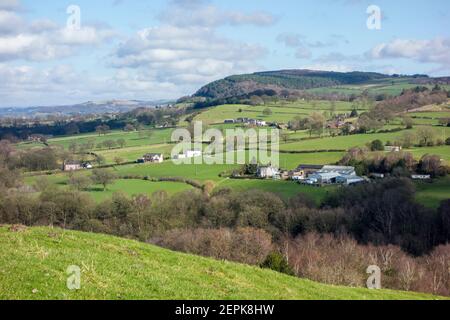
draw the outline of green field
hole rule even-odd
[[[270,122],[276,122],[287,123],[295,117],[297,116],[306,117],[314,112],[318,112],[329,111],[331,107],[331,102],[325,101],[316,101],[312,102],[302,101],[298,101],[287,104],[272,104],[261,106],[237,105],[223,105],[210,108],[203,112],[194,119],[198,121],[203,121],[207,123],[223,123],[225,119],[235,119],[244,117],[264,120]],[[345,112],[349,113],[352,111],[352,107],[351,103],[338,101],[340,102],[335,102],[336,112],[340,113]],[[263,111],[267,108],[271,109],[272,115],[264,116]]]
[[[19,232],[10,232],[8,226],[1,226],[0,231],[0,299],[5,300],[19,299],[32,300],[76,300],[81,299],[114,300],[185,299],[192,300],[203,299],[207,300],[218,299],[246,299],[250,300],[263,299],[271,300],[282,299],[300,300],[307,299],[331,299],[335,300],[350,299],[358,300],[369,299],[409,300],[416,299],[435,299],[439,297],[423,294],[386,290],[373,290],[325,285],[254,267],[173,252],[143,243],[104,235],[76,232],[50,228],[32,228]],[[81,269],[80,290],[72,291],[67,289],[67,268],[74,265]]]
[[[86,143],[91,140],[94,141],[95,145],[103,142],[107,140],[112,140],[125,139],[127,147],[146,146],[165,143],[170,141],[171,135],[173,129],[148,129],[143,132],[151,132],[151,137],[140,137],[138,132],[125,132],[121,130],[116,130],[104,135],[99,135],[95,133],[79,135],[75,135],[53,138],[48,140],[49,145],[59,145],[68,148],[70,144],[74,142],[78,144]]]
[[[416,197],[417,201],[426,206],[432,208],[436,208],[440,205],[441,201],[445,200],[450,199],[450,177],[445,177],[447,178],[442,178],[435,181],[429,182],[420,182],[416,183],[417,188],[417,192]]]
[[[134,179],[120,179],[108,186],[106,190],[103,190],[103,187],[99,185],[94,185],[84,192],[89,193],[96,201],[100,201],[108,199],[116,192],[120,192],[130,196],[141,194],[145,194],[149,196],[158,191],[163,191],[170,195],[193,189],[193,187],[187,184],[179,182],[157,182]],[[58,174],[60,175],[47,176],[50,182],[63,188],[71,188],[67,183],[68,183],[69,178],[67,174]],[[37,177],[25,178],[25,182],[30,185],[34,184]]]

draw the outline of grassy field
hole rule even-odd
[[[75,135],[53,138],[48,140],[49,145],[59,145],[68,148],[70,144],[74,142],[78,144],[86,143],[91,140],[97,145],[107,140],[113,140],[124,139],[126,142],[126,147],[146,146],[165,143],[170,141],[171,135],[173,129],[150,129],[142,131],[145,134],[150,132],[150,136],[140,136],[138,132],[125,132],[121,130],[116,130],[104,135],[99,135],[95,133],[79,135]]]
[[[67,231],[50,228],[33,228],[18,232],[9,231],[8,226],[0,226],[0,299],[52,300],[103,299],[119,300],[182,299],[195,300],[232,299],[289,299],[293,300],[312,299],[355,300],[374,299],[406,299],[438,299],[432,295],[386,290],[373,290],[325,285],[254,267],[173,252],[143,243],[104,235]],[[65,270],[72,265],[80,266],[81,272],[81,290],[69,291],[66,286],[68,275]]]
[[[238,191],[242,191],[252,189],[260,190],[274,193],[285,199],[291,198],[299,194],[304,194],[319,205],[329,193],[336,189],[335,187],[326,187],[322,188],[311,186],[301,185],[291,181],[261,180],[241,180],[225,179],[216,186],[217,189],[228,188]]]
[[[94,185],[84,192],[88,193],[97,201],[102,201],[112,197],[112,195],[117,192],[121,192],[129,196],[140,194],[145,194],[149,196],[158,191],[163,191],[170,195],[193,189],[193,187],[187,184],[179,182],[157,182],[132,179],[118,179],[113,184],[109,185],[105,191],[101,185]],[[71,188],[68,184],[69,178],[67,174],[60,174],[47,177],[51,183],[57,185],[62,188]],[[25,182],[30,185],[34,184],[36,180],[36,177],[25,178]]]
[[[331,107],[331,102],[325,101],[315,101],[311,102],[303,101],[292,102],[294,103],[282,104],[270,104],[262,106],[236,105],[223,105],[207,109],[194,119],[198,121],[203,121],[207,123],[223,123],[225,119],[235,119],[244,117],[264,120],[270,122],[278,122],[287,123],[295,117],[297,116],[306,117],[313,112],[329,111]],[[335,102],[336,112],[351,112],[352,108],[351,104],[347,102]],[[263,111],[268,108],[272,111],[272,115],[264,115]]]
[[[440,204],[441,201],[445,200],[450,199],[450,177],[446,177],[432,182],[420,182],[416,183],[417,187],[417,191],[416,198],[418,202],[428,207],[433,208],[437,208]]]

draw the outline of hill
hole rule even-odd
[[[307,90],[317,88],[331,87],[345,85],[375,84],[382,80],[390,80],[409,77],[391,76],[378,73],[366,72],[350,72],[346,73],[338,72],[321,71],[305,70],[282,70],[280,71],[275,71],[259,72],[251,74],[237,75],[232,76],[208,84],[196,92],[195,97],[201,97],[211,99],[223,99],[233,97],[237,97],[250,94],[259,90],[272,90],[279,92],[282,90]]]
[[[104,235],[67,231],[43,227],[12,231],[9,226],[0,226],[0,299],[434,299],[431,295],[385,290],[373,291],[362,288],[352,288],[331,286],[291,277],[268,270],[173,252],[143,243]],[[71,265],[78,265],[82,272],[80,291],[69,291],[66,287],[66,268]]]

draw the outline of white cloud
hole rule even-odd
[[[4,10],[0,10],[0,61],[18,60],[39,61],[49,60],[63,58],[76,53],[78,48],[83,47],[99,45],[111,39],[116,36],[115,32],[108,28],[95,26],[83,25],[80,30],[71,30],[64,26],[59,26],[55,23],[49,20],[39,20],[28,22],[21,18],[17,12]]]
[[[190,27],[194,26],[201,27],[215,27],[223,25],[245,25],[270,26],[276,22],[276,18],[269,13],[261,11],[251,13],[247,13],[236,11],[224,10],[210,3],[210,1],[204,0],[173,0],[167,8],[159,16],[160,20],[165,24],[183,27],[186,26]]]
[[[450,68],[450,38],[442,38],[438,37],[430,40],[419,40],[397,39],[387,43],[382,43],[376,46],[366,54],[369,58],[378,59],[402,58],[414,60],[421,63],[433,63],[445,68]]]
[[[0,0],[0,10],[16,10],[20,8],[20,4],[19,0]]]
[[[169,81],[173,83],[180,84],[187,81],[193,85],[203,84],[230,74],[252,71],[256,68],[256,61],[265,55],[265,49],[257,45],[234,42],[226,38],[220,37],[211,28],[197,27],[182,28],[177,26],[161,26],[144,29],[140,31],[132,38],[120,45],[112,59],[112,65],[117,68],[129,68],[151,70],[147,74],[161,81]]]

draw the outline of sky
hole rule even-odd
[[[228,0],[94,0],[0,0],[0,107],[58,105],[113,99],[127,99],[146,100],[173,99],[192,94],[203,85],[230,75],[261,71],[285,69],[307,69],[337,71],[369,71],[406,74],[424,73],[433,76],[450,76],[450,0],[417,1],[413,0]]]

